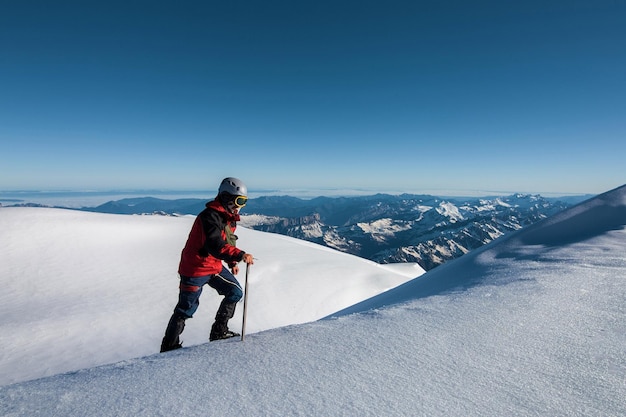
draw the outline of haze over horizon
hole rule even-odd
[[[0,167],[0,190],[98,190],[131,189],[214,190],[223,176],[239,176],[251,190],[361,190],[458,195],[468,192],[598,194],[621,185],[626,177],[626,121],[624,117],[626,90],[626,3],[612,1],[560,0],[548,2],[451,1],[340,1],[292,2],[280,0],[248,4],[208,1],[173,2],[123,1],[94,2],[25,0],[4,5],[0,19]]]

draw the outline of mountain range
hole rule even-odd
[[[380,263],[417,262],[426,271],[462,255],[512,231],[518,230],[563,210],[589,197],[581,196],[551,198],[528,194],[516,194],[494,197],[446,197],[406,194],[399,195],[378,194],[367,196],[341,197],[322,197],[303,199],[290,196],[267,196],[250,199],[243,211],[241,225],[258,230],[285,235],[313,242]],[[81,210],[107,213],[181,215],[197,214],[203,209],[206,199],[179,199],[169,200],[150,197],[121,199]]]

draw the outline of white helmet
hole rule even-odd
[[[221,195],[223,193],[227,193],[233,196],[247,196],[247,188],[244,183],[240,180],[236,178],[232,177],[228,177],[223,179],[221,183],[218,191],[218,195]]]

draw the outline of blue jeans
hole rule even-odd
[[[223,303],[235,304],[242,298],[243,294],[241,286],[233,274],[224,266],[220,273],[212,275],[197,277],[193,277],[180,276],[180,284],[179,299],[174,311],[175,314],[188,318],[192,318],[199,305],[199,298],[206,283],[224,297]]]

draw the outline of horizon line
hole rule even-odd
[[[254,198],[266,196],[304,196],[308,198],[323,197],[341,197],[364,196],[380,194],[395,195],[426,195],[446,197],[482,197],[516,195],[515,194],[550,196],[555,197],[562,196],[566,197],[596,195],[598,193],[581,192],[537,191],[488,190],[472,189],[455,189],[435,188],[403,190],[359,187],[332,188],[324,187],[311,187],[309,188],[262,188],[250,191]],[[0,190],[0,201],[3,194],[16,197],[22,194],[34,194],[42,197],[63,194],[73,194],[77,196],[118,194],[131,195],[153,193],[157,194],[196,195],[209,198],[218,192],[204,189],[164,188],[140,188],[80,189],[58,188],[36,189],[10,189]]]

